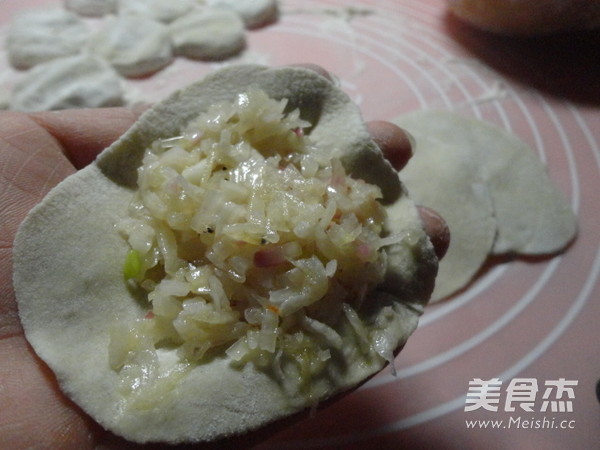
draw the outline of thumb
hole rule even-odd
[[[66,156],[78,170],[93,161],[98,154],[122,135],[149,106],[144,105],[131,108],[120,107],[116,108],[85,109],[54,111],[48,111],[30,114],[31,118],[50,133],[60,144]]]

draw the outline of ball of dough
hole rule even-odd
[[[589,29],[600,26],[600,2],[596,0],[448,0],[450,10],[460,18],[477,27],[485,30],[503,34],[528,35],[543,34],[576,29]]]
[[[108,20],[103,28],[90,38],[89,50],[107,60],[122,75],[128,77],[138,77],[149,75],[166,66],[172,61],[172,47],[167,27],[160,23],[144,17],[122,16]]]
[[[16,17],[10,24],[6,41],[6,49],[10,63],[17,69],[27,69],[44,62],[60,57],[69,56],[78,53],[85,44],[89,35],[89,29],[76,14],[62,9],[41,9],[28,11]]]

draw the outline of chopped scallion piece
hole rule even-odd
[[[140,274],[142,267],[142,263],[141,258],[139,254],[136,250],[131,249],[127,254],[123,267],[123,274],[126,279],[131,279],[136,277]]]

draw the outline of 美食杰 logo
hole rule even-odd
[[[578,380],[568,380],[564,378],[541,380],[534,378],[513,378],[505,384],[500,378],[485,379],[475,378],[469,381],[468,390],[465,401],[464,412],[469,413],[477,411],[503,412],[512,414],[507,419],[491,420],[466,420],[467,428],[492,428],[571,429],[575,428],[575,420],[559,415],[563,413],[572,413],[575,396],[575,389],[578,385]]]

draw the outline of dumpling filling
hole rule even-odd
[[[286,112],[286,100],[273,100],[259,89],[239,94],[235,102],[215,105],[191,123],[181,135],[156,141],[147,149],[138,172],[138,189],[127,218],[116,225],[131,247],[124,264],[124,274],[133,289],[141,289],[147,297],[147,312],[133,324],[117,322],[111,334],[110,361],[112,369],[122,373],[128,390],[134,391],[158,369],[157,351],[167,350],[177,355],[179,367],[197,365],[216,356],[228,356],[234,365],[252,363],[281,377],[291,364],[299,388],[323,369],[333,350],[342,348],[342,339],[333,327],[344,316],[360,335],[361,325],[357,313],[369,292],[383,280],[387,260],[383,247],[402,240],[402,235],[384,236],[385,211],[378,200],[382,196],[378,187],[348,176],[339,160],[328,158],[315,150],[307,130],[311,125],[300,117],[299,111]]]

